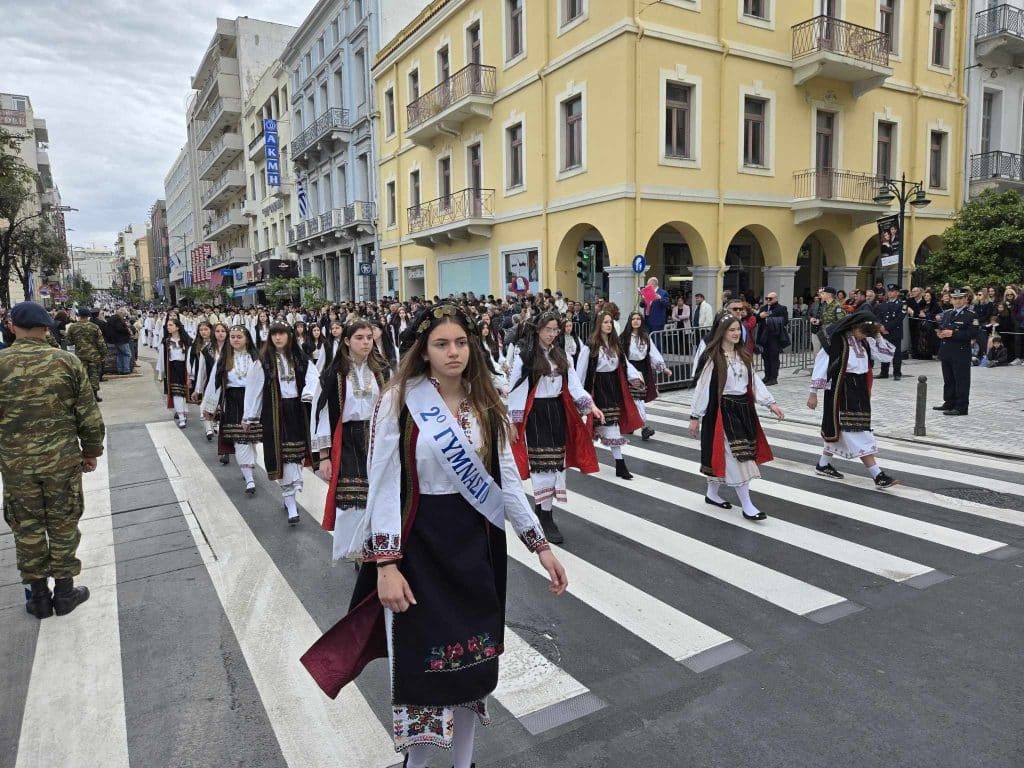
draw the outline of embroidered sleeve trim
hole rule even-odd
[[[822,390],[828,387],[828,379],[812,379],[810,384],[811,390]]]
[[[382,532],[372,532],[364,544],[364,560],[371,562],[383,559],[398,559],[402,558],[401,543],[401,535]]]
[[[520,533],[520,538],[531,553],[536,553],[542,547],[546,547],[548,543],[542,531],[534,526]]]
[[[584,415],[590,412],[594,402],[590,396],[583,396],[573,401],[575,406],[580,413]]]
[[[514,423],[521,423],[524,419],[525,414],[524,410],[511,410],[509,412],[511,421]]]

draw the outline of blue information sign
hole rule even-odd
[[[280,170],[279,140],[276,120],[268,118],[263,120],[266,167],[266,179],[268,187],[279,187],[281,183]]]
[[[635,273],[639,274],[643,274],[646,268],[646,262],[645,257],[641,255],[637,255],[634,259],[632,263],[632,268]]]

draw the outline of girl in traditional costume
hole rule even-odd
[[[157,360],[157,378],[162,381],[168,409],[173,409],[179,427],[185,429],[187,421],[187,402],[191,392],[192,380],[189,373],[188,362],[192,341],[177,317],[167,319],[165,326],[165,334],[162,338]]]
[[[613,313],[605,310],[598,314],[592,336],[589,343],[589,356],[584,367],[585,388],[604,417],[599,425],[596,420],[591,422],[593,432],[605,447],[610,449],[616,464],[616,476],[628,480],[633,478],[626,465],[621,448],[628,442],[623,435],[630,434],[643,426],[643,420],[637,409],[631,391],[631,386],[642,387],[643,377],[627,359],[627,353],[621,346],[619,336],[615,329]]]
[[[885,364],[891,361],[895,353],[895,347],[881,335],[882,328],[871,311],[863,307],[839,320],[829,329],[828,344],[817,351],[807,406],[812,410],[817,407],[818,391],[825,390],[821,432],[825,445],[815,469],[818,475],[838,479],[844,477],[830,464],[834,455],[847,459],[860,459],[871,475],[877,488],[887,488],[898,483],[881,469],[876,460],[877,444],[871,428],[871,410],[872,366],[875,359]]]
[[[189,375],[192,383],[191,402],[200,402],[208,377],[212,371],[214,360],[213,355],[214,341],[212,324],[204,320],[198,323],[196,337],[191,347],[188,362]],[[207,440],[212,442],[213,432],[213,422],[204,420]]]
[[[567,358],[577,373],[581,383],[585,377],[586,362],[584,362],[589,356],[589,349],[578,334],[579,324],[571,319],[564,319],[562,323],[562,333],[561,342]]]
[[[641,439],[646,442],[656,432],[647,426],[645,404],[656,400],[658,393],[656,380],[657,374],[667,369],[664,360],[658,348],[651,343],[650,337],[645,326],[643,314],[633,311],[629,316],[627,326],[620,338],[620,346],[627,351],[627,356],[631,364],[643,375],[643,385],[633,389],[635,405],[644,423],[641,433]]]
[[[584,388],[558,340],[560,320],[555,312],[547,312],[538,319],[536,333],[527,349],[515,359],[511,375],[512,389],[509,399],[510,416],[516,431],[513,450],[522,479],[532,479],[535,512],[550,543],[561,544],[564,539],[553,517],[553,502],[566,503],[566,467],[574,467],[585,473],[594,473],[600,470],[583,416],[592,415],[600,421],[603,415]]]
[[[329,485],[322,526],[334,535],[333,560],[361,557],[364,541],[361,532],[364,528],[369,487],[367,461],[371,417],[384,383],[380,370],[372,354],[373,330],[370,322],[359,320],[346,328],[343,337],[343,345],[327,370],[322,373],[311,425],[313,451],[319,454],[321,476]]]
[[[218,442],[218,452],[221,464],[229,464],[231,454],[235,454],[245,485],[246,494],[253,495],[256,489],[253,473],[257,459],[255,445],[262,441],[262,432],[259,425],[250,425],[247,429],[243,422],[245,403],[245,386],[250,370],[259,363],[257,351],[247,328],[242,325],[236,325],[229,328],[228,343],[224,347],[205,389],[202,407],[204,418],[209,421],[219,421]]]
[[[705,503],[724,509],[731,509],[733,505],[721,498],[720,489],[723,484],[734,488],[741,503],[743,516],[749,520],[764,520],[767,516],[754,505],[750,497],[749,485],[752,480],[760,477],[758,465],[772,460],[772,454],[756,413],[755,403],[769,408],[780,421],[784,418],[783,412],[761,379],[754,375],[752,356],[742,340],[741,321],[729,313],[718,317],[713,334],[697,365],[699,372],[694,392],[689,429],[691,436],[696,437],[699,429],[701,434],[701,472],[708,476]]]
[[[269,343],[263,346],[258,364],[251,368],[245,384],[245,410],[243,425],[251,429],[252,424],[261,424],[265,467],[269,479],[279,481],[289,525],[296,525],[300,520],[295,497],[303,488],[303,465],[318,466],[318,454],[315,460],[310,446],[309,415],[303,404],[312,402],[319,384],[318,371],[296,344],[293,329],[285,323],[275,323],[270,326]]]
[[[506,574],[506,523],[539,558],[555,594],[562,594],[567,584],[564,570],[556,559],[523,492],[509,442],[509,425],[505,409],[485,370],[473,322],[452,303],[425,310],[413,321],[414,344],[403,354],[401,367],[381,397],[371,428],[369,522],[364,558],[349,614],[305,654],[303,662],[326,693],[334,697],[371,659],[389,655],[392,686],[393,732],[396,750],[405,751],[407,768],[425,768],[430,744],[453,750],[455,768],[471,767],[476,720],[488,721],[486,698],[497,686],[499,659],[503,651]]]

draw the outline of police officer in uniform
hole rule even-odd
[[[943,404],[932,408],[950,416],[963,416],[968,414],[971,371],[971,344],[978,331],[978,323],[975,315],[968,305],[968,288],[956,288],[950,294],[954,307],[941,314],[937,334],[941,340],[938,357],[941,362],[943,378]]]
[[[902,372],[902,355],[903,325],[907,310],[906,302],[900,298],[900,287],[895,284],[888,284],[887,289],[887,301],[879,302],[874,308],[875,313],[883,327],[886,340],[897,348],[892,360],[892,379],[897,381],[901,380]],[[883,379],[889,378],[890,363],[882,363],[878,378]]]
[[[90,597],[87,587],[74,587],[74,579],[82,569],[76,554],[80,539],[78,524],[83,512],[82,473],[94,471],[103,448],[105,426],[84,366],[73,354],[50,347],[45,338],[53,321],[41,306],[28,301],[11,308],[11,319],[16,340],[10,347],[0,351],[0,473],[3,479],[3,514],[14,535],[17,564],[26,588],[26,611],[39,619],[69,613]],[[54,591],[50,591],[48,578],[54,578]]]
[[[107,353],[107,348],[100,327],[90,321],[91,312],[89,308],[79,306],[78,313],[78,322],[70,324],[65,331],[65,338],[69,351],[74,351],[75,355],[80,359],[85,367],[96,397],[97,402],[103,402],[99,396],[100,368]]]

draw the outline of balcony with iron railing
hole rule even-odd
[[[870,222],[884,213],[889,206],[873,202],[883,180],[873,174],[828,168],[817,168],[794,173],[794,199],[791,208],[794,214],[794,222],[798,225],[810,220],[830,214],[849,216],[855,227]]]
[[[1024,9],[1005,3],[977,12],[976,19],[975,51],[977,59],[984,63],[998,63],[998,59],[1010,59],[1009,63],[1021,64],[1012,60],[1024,55]]]
[[[248,158],[251,160],[255,160],[263,156],[265,144],[265,133],[261,130],[259,134],[248,144]]]
[[[236,209],[232,209],[213,219],[204,226],[204,235],[206,239],[215,241],[223,237],[233,234],[236,229],[244,229],[248,227],[245,218],[240,210]]]
[[[473,236],[489,238],[493,227],[494,209],[494,190],[469,188],[407,208],[409,236],[419,245],[435,245],[449,243],[456,240],[467,240]]]
[[[475,117],[491,119],[496,89],[496,71],[494,67],[480,64],[469,64],[449,77],[443,82],[414,101],[407,106],[407,125],[406,136],[415,143],[424,146],[430,146],[437,135],[444,134],[458,134],[462,123]]]
[[[244,172],[237,170],[228,170],[221,175],[201,197],[202,209],[215,209],[220,207],[238,191],[245,190],[246,186]]]
[[[348,109],[336,108],[330,108],[316,119],[314,123],[301,132],[291,142],[291,154],[293,162],[302,164],[307,160],[310,153],[319,150],[328,142],[348,142],[351,138]]]
[[[212,103],[210,108],[202,131],[197,130],[197,148],[201,150],[208,150],[215,139],[230,125],[239,121],[241,117],[242,103],[240,99],[223,97]]]
[[[230,132],[222,135],[218,140],[214,142],[204,158],[200,166],[200,178],[209,181],[216,180],[232,163],[242,150],[242,136],[237,133]]]
[[[216,91],[220,97],[241,98],[239,76],[238,59],[221,55],[213,65],[211,73],[203,84],[194,106],[198,110],[202,109],[211,95]]]
[[[989,188],[1004,191],[1012,189],[1020,191],[1024,189],[1024,155],[1001,151],[991,151],[983,153],[971,155],[970,168],[970,176],[971,192],[976,193]]]
[[[792,54],[795,85],[802,85],[812,79],[821,78],[849,82],[854,96],[859,97],[865,93],[884,84],[885,80],[894,73],[890,63],[890,41],[886,33],[829,16],[820,15],[792,27]]]

